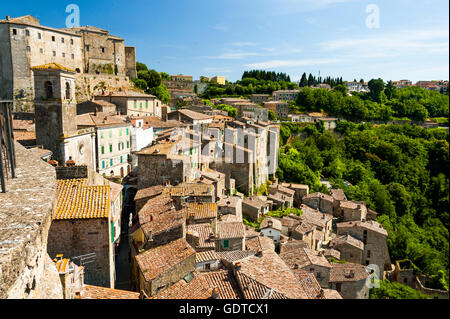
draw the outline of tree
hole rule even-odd
[[[161,79],[164,80],[170,80],[171,78],[169,74],[164,72],[160,72]]]
[[[136,70],[137,72],[142,71],[148,71],[148,69],[146,65],[140,62],[136,62]]]
[[[347,96],[347,91],[348,91],[346,86],[342,84],[340,84],[335,87],[334,86],[334,91],[342,93],[343,96]]]
[[[161,102],[166,104],[170,102],[171,98],[170,92],[169,92],[167,88],[164,84],[160,84],[158,87],[154,87],[150,89],[150,93],[158,97],[159,100],[161,100]]]
[[[304,87],[308,86],[308,82],[306,73],[303,73],[303,74],[300,81],[299,85],[300,87]]]
[[[380,79],[373,79],[368,82],[368,86],[370,90],[370,92],[369,94],[372,100],[379,103],[381,102],[381,93],[383,92],[385,85],[382,79],[378,78]]]
[[[308,80],[307,83],[308,87],[314,86],[315,82],[315,80],[312,74],[309,74]]]
[[[277,119],[275,112],[271,110],[268,111],[269,120],[274,121],[278,120]]]
[[[387,83],[385,90],[385,93],[388,99],[390,99],[394,96],[396,89],[396,88],[391,80]]]
[[[135,84],[135,86],[138,88],[144,91],[147,90],[147,83],[146,81],[142,79],[137,78],[131,81]]]

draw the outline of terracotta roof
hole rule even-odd
[[[333,263],[330,271],[330,275],[329,282],[342,282],[355,281],[364,280],[369,277],[369,273],[367,271],[365,266],[358,264],[351,263],[343,264],[338,264]]]
[[[261,230],[267,228],[272,228],[276,230],[281,231],[282,229],[282,224],[280,220],[273,218],[269,218],[266,218],[261,222],[260,227]]]
[[[259,250],[272,252],[275,250],[275,246],[273,240],[267,237],[263,236],[257,236],[259,237],[255,237],[248,239],[245,240],[246,249],[255,252],[255,253],[259,251]]]
[[[205,277],[196,272],[193,273],[194,278],[189,281],[183,279],[174,284],[168,288],[162,291],[151,299],[210,299],[212,296],[212,289],[209,285]]]
[[[188,203],[186,213],[186,218],[188,219],[193,218],[194,220],[205,219],[212,219],[217,217],[217,204],[215,203]]]
[[[185,214],[184,210],[177,211],[171,202],[170,197],[166,194],[162,194],[148,201],[144,207],[139,212],[139,222],[144,233],[148,237],[151,231],[153,236],[171,229],[181,227],[185,222]]]
[[[194,249],[214,249],[215,245],[215,244],[214,240],[209,240],[211,232],[212,234],[212,229],[210,224],[208,223],[203,223],[205,224],[188,225],[187,228],[187,233],[197,233],[199,237],[199,245]]]
[[[195,255],[195,252],[189,244],[183,239],[178,239],[168,244],[154,248],[136,256],[136,260],[140,270],[142,273],[146,281],[150,281],[169,270],[176,265],[182,262],[189,257]]]
[[[250,198],[245,198],[242,203],[252,207],[259,209],[261,209],[261,208],[269,205],[270,204],[264,201],[263,201],[257,197],[254,197]]]
[[[336,200],[344,201],[347,200],[346,196],[343,190],[341,189],[331,189],[330,191],[330,195]]]
[[[219,260],[224,260],[230,263],[234,263],[235,262],[249,257],[254,255],[256,253],[252,251],[248,251],[234,250],[235,251],[230,251],[216,252],[216,255],[221,259]]]
[[[200,276],[204,277],[208,283],[210,288],[214,289],[214,287],[218,289],[220,295],[220,299],[244,299],[241,293],[237,282],[234,276],[232,271],[222,270],[217,270],[219,271],[214,271],[202,273]]]
[[[277,185],[270,185],[270,190],[278,191],[284,193],[288,194],[289,195],[294,196],[295,192],[295,191],[289,188],[279,184],[275,184]]]
[[[292,270],[294,274],[297,278],[300,283],[300,284],[306,293],[309,299],[322,299],[320,296],[321,287],[314,274],[302,269],[292,269]]]
[[[260,236],[260,233],[256,231],[255,230],[254,228],[249,226],[245,225],[245,236],[247,239],[256,237]]]
[[[280,247],[280,254],[295,250],[302,248],[310,248],[308,243],[304,242],[306,241],[298,240],[290,240],[288,241]]]
[[[317,193],[313,193],[308,195],[303,198],[306,199],[311,198],[315,198],[319,197],[326,200],[333,202],[334,200],[332,196],[328,195],[319,192]]]
[[[325,228],[327,223],[333,219],[332,215],[323,213],[317,210],[315,210],[305,205],[301,205],[300,208],[303,212],[302,216],[300,217],[301,221],[305,221],[310,224],[324,228]]]
[[[236,271],[236,276],[242,287],[244,299],[289,299],[287,296],[279,292],[278,291],[267,286],[255,279],[251,277],[240,271]]]
[[[213,117],[202,113],[197,112],[187,109],[181,109],[183,110],[178,110],[169,114],[171,114],[171,117],[176,116],[173,114],[177,112],[191,119],[192,120],[206,120],[213,119]]]
[[[223,222],[218,222],[217,225],[217,238],[220,239],[245,238],[245,232],[243,223],[239,222],[233,222],[229,223]]]
[[[80,295],[81,299],[139,299],[140,294],[136,292],[133,292],[108,288],[102,287],[97,286],[85,285]]]
[[[201,252],[197,252],[196,255],[196,262],[199,263],[205,262],[208,261],[219,260],[220,258],[215,251],[209,250],[210,251]]]
[[[331,266],[327,259],[322,255],[310,249],[306,248],[301,248],[283,253],[279,255],[285,263],[292,269],[297,268],[301,268],[306,267],[311,265],[315,265],[328,268],[331,268]]]
[[[43,70],[47,69],[54,70],[59,70],[69,72],[76,73],[76,71],[67,67],[61,65],[56,63],[50,63],[42,65],[32,67],[33,70]]]
[[[212,196],[214,193],[214,187],[215,186],[211,185],[196,183],[183,183],[176,186],[167,188],[168,191],[171,196],[179,197],[182,196]]]
[[[108,126],[132,126],[131,122],[127,122],[125,118],[121,116],[115,115],[110,115],[107,113],[101,113],[99,112],[95,114],[93,113],[87,113],[76,116],[76,121],[78,126],[93,126],[97,127]]]
[[[287,297],[293,299],[307,299],[307,296],[305,292],[294,275],[289,268],[275,252],[264,252],[262,257],[253,256],[239,262],[241,265],[239,272]],[[261,291],[258,297],[262,298]],[[266,293],[268,291],[264,291],[262,294]]]
[[[323,289],[324,295],[324,299],[343,299],[343,298],[339,293],[339,292],[333,289]]]
[[[339,251],[335,249],[325,249],[324,252],[324,256],[328,258],[328,257],[332,257],[338,260],[340,260],[340,255],[341,255],[340,251]]]
[[[135,201],[138,200],[150,197],[156,196],[162,194],[165,188],[165,186],[161,185],[156,185],[158,186],[154,186],[143,189],[138,190],[134,198]]]
[[[54,220],[73,219],[104,218],[108,218],[110,210],[110,186],[87,186],[87,179],[73,179],[71,180],[57,180],[57,203],[53,218]]]
[[[344,235],[336,237],[331,241],[330,246],[333,247],[334,247],[346,244],[353,246],[361,250],[364,250],[364,243],[350,235]]]
[[[352,221],[348,222],[337,223],[338,232],[339,234],[339,228],[343,229],[347,228],[358,227],[376,232],[386,236],[388,235],[387,231],[382,227],[382,225],[375,221],[368,221],[364,222],[360,221]]]
[[[315,228],[315,226],[309,223],[305,222],[301,222],[294,230],[296,232],[300,234],[305,234],[314,230]]]
[[[35,125],[33,120],[21,120],[13,119],[12,122],[13,130],[17,130],[28,131],[33,129]]]

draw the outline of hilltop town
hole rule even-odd
[[[412,263],[392,259],[387,242],[389,233],[378,220],[378,214],[364,201],[349,200],[343,190],[321,180],[322,192],[312,191],[313,186],[289,182],[276,174],[279,167],[282,123],[320,127],[332,133],[344,118],[324,112],[292,112],[290,102],[297,99],[302,89],[275,90],[270,94],[251,94],[249,98],[225,96],[203,99],[199,96],[211,85],[226,85],[226,79],[221,76],[194,81],[191,76],[173,75],[161,81],[171,96],[167,101],[138,85],[141,66],[136,66],[136,49],[125,45],[125,40],[102,29],[90,26],[67,29],[44,27],[32,16],[0,20],[0,56],[9,56],[10,65],[2,65],[0,77],[2,192],[0,198],[0,298],[109,299],[368,299],[379,281],[387,280],[408,286],[427,296],[448,297],[448,291],[427,287],[428,276],[415,272]],[[345,82],[348,92],[364,92],[368,90],[367,82]],[[448,83],[419,82],[417,86],[442,92],[448,88]],[[424,128],[438,127],[440,123],[428,118],[417,123]],[[398,88],[413,86],[409,80],[394,82]],[[319,83],[307,88],[330,90],[330,85]]]

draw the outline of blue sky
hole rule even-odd
[[[20,6],[12,1],[0,3],[0,17],[4,18],[7,14],[14,17],[29,14],[37,17],[43,25],[59,28],[65,27],[66,15],[65,9],[68,4],[77,4],[80,9],[80,25],[90,25],[108,29],[112,34],[124,37],[127,45],[136,46],[138,60],[157,70],[173,74],[193,75],[197,80],[200,75],[210,76],[221,75],[232,81],[240,79],[243,71],[250,69],[264,69],[289,73],[292,79],[298,80],[303,72],[341,77],[345,80],[379,78],[397,80],[402,79],[419,80],[448,79],[449,67],[449,0],[237,0],[218,1],[214,0],[137,0],[121,1],[107,0],[36,1],[22,0]],[[365,21],[372,11],[367,14],[366,9],[371,3],[379,7],[380,28],[368,28]]]

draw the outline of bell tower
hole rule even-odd
[[[55,63],[51,63],[45,65],[33,67],[35,91],[35,125],[37,144],[52,151],[54,159],[60,162],[64,162],[64,140],[67,138],[77,134],[75,87],[75,71]]]

